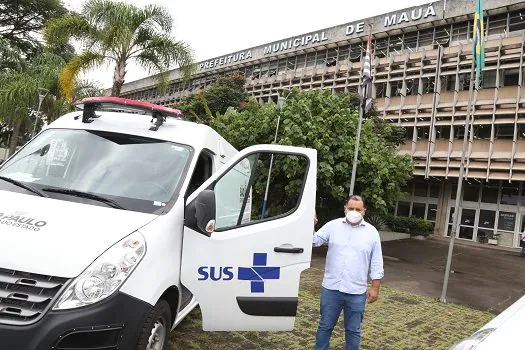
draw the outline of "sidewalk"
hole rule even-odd
[[[517,249],[504,249],[483,245],[471,245],[465,242],[455,243],[447,295],[448,302],[466,305],[482,310],[499,313],[525,294],[525,257],[520,257]],[[385,270],[384,284],[393,288],[421,295],[425,295],[439,299],[441,296],[449,244],[448,239],[432,239],[421,241],[413,239],[382,242]],[[314,248],[312,259],[312,266],[324,269],[324,264],[327,247]]]

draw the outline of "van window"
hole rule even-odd
[[[215,184],[214,188],[216,203],[216,231],[224,230],[238,226],[271,219],[288,215],[296,209],[300,202],[308,169],[308,159],[302,156],[277,153],[273,154],[264,152],[249,155],[238,163],[221,177]]]
[[[212,175],[213,169],[213,159],[211,155],[206,151],[202,151],[197,161],[193,174],[189,183],[188,188],[186,192],[186,198],[192,193],[201,185]]]
[[[0,167],[0,175],[24,182],[30,183],[38,189],[70,190],[91,193],[111,199],[126,209],[152,213],[165,206],[174,196],[183,178],[191,152],[191,147],[162,140],[147,138],[140,136],[98,131],[59,129],[48,129],[28,144],[14,157]],[[77,197],[54,191],[46,193],[51,197],[64,200],[87,202]],[[96,200],[87,203],[97,205]]]

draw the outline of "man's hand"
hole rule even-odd
[[[371,287],[368,289],[367,298],[368,302],[371,303],[375,302],[378,298],[379,294],[379,288],[377,287]]]
[[[314,214],[314,225],[317,225],[318,221],[317,214]]]

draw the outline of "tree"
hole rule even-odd
[[[67,10],[59,0],[4,0],[0,2],[0,38],[5,39],[13,49],[19,50],[25,55],[32,55],[41,50],[41,44],[39,40],[38,35],[46,21],[52,18],[60,17],[66,14]]]
[[[119,96],[125,80],[127,66],[131,60],[136,62],[150,73],[155,73],[162,89],[166,87],[168,76],[168,71],[174,62],[181,67],[185,77],[189,76],[193,68],[193,54],[191,48],[182,41],[176,41],[171,35],[173,21],[171,16],[165,8],[157,5],[148,5],[143,8],[130,4],[108,0],[89,0],[84,3],[80,15],[70,15],[49,21],[45,28],[44,33],[45,40],[50,46],[63,45],[73,38],[80,40],[84,45],[84,51],[69,61],[62,72],[60,78],[60,84],[65,96],[71,98],[73,93],[76,77],[81,71],[99,67],[106,62],[115,64],[111,96]]]
[[[241,75],[233,75],[228,77],[221,77],[207,88],[184,98],[172,107],[179,109],[185,113],[187,119],[209,125],[212,125],[217,116],[224,114],[229,107],[240,107],[248,100],[248,95],[244,89],[245,78]]]
[[[23,64],[17,69],[6,69],[0,73],[0,116],[3,116],[3,121],[9,125],[12,130],[11,141],[9,147],[9,155],[13,154],[19,142],[24,129],[28,129],[32,122],[30,116],[37,117],[36,112],[39,101],[39,94],[43,89],[49,92],[56,84],[58,75],[65,63],[60,57],[49,53],[45,53],[28,62],[20,61]]]
[[[358,114],[349,108],[349,96],[337,96],[326,90],[301,91],[293,89],[281,110],[273,103],[261,106],[253,98],[241,112],[231,108],[212,126],[238,149],[259,143],[272,143],[279,113],[282,119],[278,135],[278,144],[315,148],[318,152],[318,175],[317,190],[320,212],[326,211],[325,217],[341,214],[343,203],[348,194],[353,157]],[[409,156],[398,156],[396,146],[388,139],[389,133],[395,133],[395,127],[381,126],[382,133],[377,133],[377,126],[374,118],[369,118],[363,124],[360,147],[360,153],[356,179],[356,192],[364,195],[373,211],[386,212],[402,193],[401,189],[412,176],[412,163]],[[301,183],[294,178],[297,167],[292,164],[276,164],[272,177],[271,186],[287,183],[297,186]],[[296,193],[297,189],[289,188],[290,193]]]

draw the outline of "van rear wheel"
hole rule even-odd
[[[135,349],[138,350],[168,350],[169,337],[171,326],[171,310],[169,305],[166,300],[161,299],[157,303],[146,319],[142,329]]]

